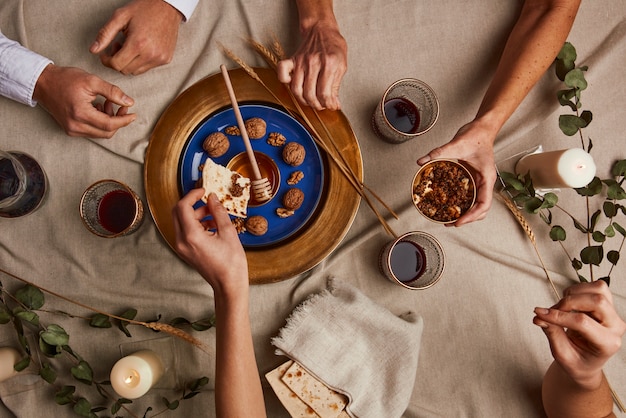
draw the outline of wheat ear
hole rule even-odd
[[[555,295],[557,302],[560,298],[560,295],[555,286],[551,278],[542,258],[537,245],[535,235],[531,227],[528,223],[521,212],[517,207],[513,201],[505,196],[499,195],[524,231],[526,235],[531,242],[539,260],[543,270],[550,285]]]

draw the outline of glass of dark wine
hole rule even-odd
[[[48,183],[45,172],[39,164],[30,155],[20,152],[15,151],[7,152],[0,150],[0,217],[11,218],[20,217],[31,213],[40,207],[43,202],[47,192]]]
[[[439,281],[443,273],[445,265],[445,253],[439,241],[433,236],[425,232],[413,231],[404,234],[385,245],[380,252],[379,265],[382,274],[389,280],[408,289],[416,290],[429,288]]]
[[[381,100],[377,105],[373,113],[371,121],[374,132],[382,139],[391,143],[401,143],[426,133],[435,125],[439,115],[439,105],[437,97],[432,88],[422,81],[410,78],[395,81],[385,92]]]
[[[137,230],[142,224],[144,217],[144,206],[139,196],[128,186],[116,180],[106,179],[97,182],[88,187],[83,194],[80,203],[80,216],[89,231],[101,237],[111,238],[129,235]]]

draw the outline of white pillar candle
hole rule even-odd
[[[22,357],[20,353],[16,349],[9,347],[0,347],[0,382],[8,379],[16,375],[18,371],[15,371],[14,366]]]
[[[583,187],[590,183],[593,179],[596,173],[596,166],[591,155],[580,148],[573,148],[571,149],[552,151],[526,155],[517,162],[515,170],[517,174],[526,175],[528,172],[533,182],[533,186],[538,189],[551,189],[565,187],[578,188]]]
[[[128,399],[135,399],[140,397],[147,393],[149,389],[155,385],[164,372],[164,366],[157,354],[150,350],[141,350],[119,360],[113,367],[110,374],[110,380],[113,388],[119,396]]]

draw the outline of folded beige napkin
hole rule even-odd
[[[375,303],[351,285],[336,279],[329,279],[328,289],[314,295],[298,306],[287,320],[286,324],[272,341],[278,355],[285,355],[301,365],[308,372],[332,389],[347,396],[348,404],[345,409],[350,416],[362,418],[400,417],[408,406],[415,381],[423,323],[422,318],[411,312],[397,316]]]

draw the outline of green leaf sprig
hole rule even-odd
[[[620,254],[626,239],[626,231],[619,218],[626,215],[626,208],[622,202],[626,197],[624,186],[626,175],[626,160],[618,160],[612,165],[610,178],[601,179],[596,176],[586,187],[573,189],[585,199],[587,214],[586,220],[580,220],[559,204],[558,196],[554,193],[538,194],[534,188],[529,174],[515,174],[501,171],[500,176],[505,186],[504,190],[510,195],[513,201],[527,213],[537,215],[550,227],[549,235],[552,240],[559,243],[569,259],[579,281],[584,282],[595,280],[594,273],[594,266],[599,267],[606,259],[611,265],[607,275],[599,278],[610,284],[611,275],[620,258]],[[564,88],[556,92],[560,105],[569,109],[574,113],[559,115],[559,127],[566,136],[579,135],[582,148],[590,152],[593,147],[592,139],[584,139],[583,131],[591,122],[593,118],[592,111],[582,109],[581,95],[588,86],[585,76],[588,66],[578,67],[574,64],[578,54],[571,43],[566,42],[557,57],[555,63],[556,76],[564,83]],[[564,226],[554,223],[553,209],[562,211],[572,223],[573,228],[587,236],[587,243],[580,251],[578,255],[570,255],[563,243],[568,235]],[[615,249],[607,251],[605,245],[608,240],[616,237],[621,240]],[[601,209],[591,212],[591,198],[602,199]],[[584,266],[588,266],[588,275],[582,271]]]

